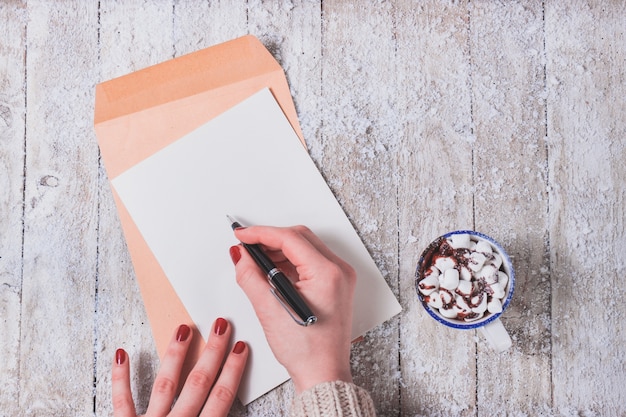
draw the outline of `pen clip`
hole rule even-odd
[[[270,291],[295,322],[300,325],[305,327],[316,322],[318,317],[313,316],[305,322],[296,317],[294,313],[281,296],[277,293],[273,287],[271,286]]]

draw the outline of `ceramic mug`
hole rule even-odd
[[[479,329],[493,349],[498,352],[506,351],[512,344],[511,338],[499,319],[502,313],[510,303],[515,287],[515,275],[509,256],[499,243],[490,237],[478,232],[467,230],[458,230],[443,235],[433,241],[422,253],[417,266],[415,283],[418,297],[428,314],[438,322],[456,329]]]

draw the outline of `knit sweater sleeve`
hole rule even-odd
[[[354,384],[341,381],[327,382],[319,384],[297,395],[293,401],[291,413],[291,417],[376,417],[374,404],[368,392],[364,389]]]

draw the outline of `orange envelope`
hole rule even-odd
[[[278,63],[256,37],[248,35],[135,72],[97,85],[96,90],[94,125],[104,163],[109,179],[112,180],[125,171],[265,87],[270,89],[303,144],[303,137],[284,72]],[[193,324],[192,320],[122,202],[113,189],[113,194],[159,355],[163,356],[175,327],[182,323]],[[204,343],[201,337],[195,337],[188,358],[188,366],[196,360]]]

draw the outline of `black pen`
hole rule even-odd
[[[281,304],[295,321],[302,326],[307,326],[315,323],[317,319],[300,295],[296,291],[288,277],[281,271],[274,264],[264,252],[259,245],[253,244],[247,244],[242,242],[242,244],[261,269],[266,275],[272,287],[271,291]],[[234,230],[243,226],[238,221],[227,215],[228,220],[231,222],[231,228]],[[294,317],[294,312],[299,318]]]

